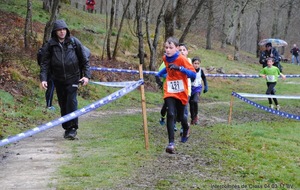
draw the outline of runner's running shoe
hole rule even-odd
[[[175,144],[173,143],[169,143],[167,147],[166,148],[166,152],[170,154],[175,154]]]
[[[163,125],[161,126],[165,125],[165,118],[163,117],[161,117],[159,121],[160,125]]]

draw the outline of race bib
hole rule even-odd
[[[268,82],[275,82],[275,76],[273,75],[267,75],[266,77]]]
[[[182,80],[176,80],[174,81],[167,81],[167,91],[170,93],[176,93],[183,92],[184,90],[184,85]]]

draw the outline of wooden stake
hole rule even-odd
[[[142,112],[143,116],[143,123],[144,131],[145,143],[145,147],[147,151],[149,148],[148,132],[147,121],[146,104],[144,88],[144,84],[143,84],[140,86],[141,96]],[[140,63],[139,68],[140,79],[143,79],[143,72],[142,63],[141,65]]]
[[[231,123],[231,119],[232,115],[233,103],[234,97],[235,96],[231,95],[230,107],[228,121],[229,126]]]

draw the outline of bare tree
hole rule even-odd
[[[47,42],[50,38],[51,37],[51,33],[53,26],[54,23],[58,16],[59,12],[60,4],[59,6],[60,0],[53,0],[51,8],[51,15],[49,20],[46,24],[44,32],[43,44]]]
[[[43,9],[47,11],[47,12],[51,12],[52,2],[51,0],[43,0]]]
[[[197,17],[197,16],[199,13],[201,9],[202,5],[204,2],[204,0],[200,0],[200,1],[194,11],[187,24],[182,34],[182,35],[179,40],[180,42],[184,42],[185,39],[187,35],[192,24]]]
[[[103,45],[103,49],[101,57],[102,61],[104,58],[105,50],[105,46],[107,42],[108,32],[106,32],[106,33]],[[105,11],[106,25],[105,23],[106,31],[108,31],[108,26],[109,28],[108,23],[109,23],[108,16],[108,10],[107,9],[109,8],[106,7]],[[105,1],[107,6],[108,3],[108,0]]]
[[[239,2],[241,3],[240,6],[241,7],[237,18],[237,26],[236,35],[234,39],[234,44],[235,48],[234,55],[234,60],[239,60],[240,43],[241,35],[241,18],[243,15],[246,7],[251,0],[246,0],[245,2],[243,1]]]
[[[106,48],[107,52],[107,56],[110,61],[112,59],[110,49],[110,39],[112,31],[114,18],[115,2],[115,0],[112,0],[112,2],[110,14],[110,22],[107,34],[107,45],[106,43],[107,49]]]
[[[141,65],[143,65],[143,69],[146,69],[145,65],[144,54],[145,54],[144,51],[143,33],[142,28],[142,10],[144,3],[144,1],[142,0],[137,0],[136,3],[136,17],[137,25],[136,32],[138,40],[138,55],[140,62]]]
[[[287,21],[285,25],[284,30],[283,39],[286,39],[287,37],[288,31],[291,21],[293,6],[294,5],[293,2],[294,2],[293,0],[289,0],[288,2],[287,17]],[[281,54],[284,54],[285,52],[285,47],[283,47],[282,50]]]
[[[150,51],[150,57],[149,70],[155,70],[157,57],[157,50],[158,42],[160,34],[160,26],[161,26],[164,13],[166,4],[166,1],[163,1],[163,5],[162,5],[159,13],[157,19],[153,43],[150,36],[150,29],[149,25],[150,25],[149,21],[150,9],[152,0],[148,0],[148,3],[147,8],[148,6],[146,17],[146,30],[147,40]]]
[[[116,7],[115,16],[115,20],[114,24],[115,28],[117,28],[119,23],[118,21],[119,17],[119,8],[120,0],[116,0]]]
[[[232,45],[233,43],[234,38],[236,30],[238,13],[239,11],[239,4],[236,0],[234,6],[230,19],[230,21],[228,31],[228,33],[226,39],[226,43]]]
[[[165,39],[167,39],[169,37],[174,36],[174,20],[176,11],[174,7],[176,7],[173,5],[177,2],[172,0],[171,0],[167,1],[169,2],[167,6],[167,8],[164,16],[165,28]]]
[[[104,7],[103,3],[104,5],[103,1],[105,0],[100,0],[99,7],[100,5],[99,11],[100,9],[100,14],[103,14],[103,5]]]
[[[261,21],[262,23],[261,19],[262,9],[263,2],[261,1],[259,4],[259,9],[257,11],[257,20],[256,24],[257,28],[257,37],[256,44],[257,44],[256,48],[257,46],[256,51],[256,57],[258,58],[260,55],[260,46],[258,44],[261,39]]]
[[[118,32],[114,48],[113,55],[113,59],[115,59],[117,54],[119,38],[120,38],[121,31],[123,26],[123,22],[125,18],[125,16],[128,10],[131,3],[131,0],[128,0],[128,1],[124,9],[120,24],[118,31]]]
[[[214,23],[213,5],[214,1],[212,0],[211,0],[209,1],[208,2],[208,11],[209,9],[208,18],[207,30],[206,39],[206,49],[212,49],[212,38],[211,40],[212,33],[211,35]]]
[[[187,0],[178,0],[177,3],[178,8],[177,10],[179,11],[175,12],[175,21],[176,27],[177,29],[181,29],[182,27],[182,25],[184,21],[184,14],[183,14],[185,11],[185,6],[187,2]]]
[[[227,9],[229,5],[229,1],[231,0],[225,0],[224,3],[222,20],[221,35],[221,48],[225,48],[226,46],[226,41],[228,29],[228,25],[229,26],[227,22],[228,22],[227,19]]]
[[[30,41],[30,37],[32,34],[32,30],[33,32],[32,27],[32,4],[31,0],[27,0],[27,11],[25,23],[24,38],[24,47],[27,48],[28,48]]]

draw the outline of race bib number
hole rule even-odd
[[[167,84],[167,91],[170,93],[176,93],[183,92],[184,90],[184,85],[182,80],[177,80],[173,81],[168,81]]]
[[[275,82],[275,76],[273,75],[267,75],[266,77],[268,82]]]

